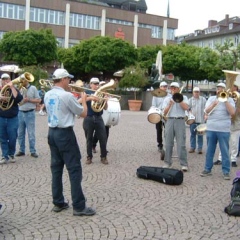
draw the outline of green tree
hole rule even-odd
[[[199,54],[200,67],[199,68],[204,74],[206,79],[214,81],[216,81],[220,79],[222,75],[222,70],[219,66],[218,63],[219,59],[219,55],[213,50],[209,48],[202,48]]]
[[[100,71],[105,72],[114,72],[136,63],[137,61],[137,51],[133,44],[131,44],[123,40],[115,38],[98,36],[88,40],[84,40],[77,45],[73,47],[73,59],[75,67],[74,68],[85,73]]]
[[[0,42],[0,50],[3,55],[3,59],[6,61],[13,61],[17,63],[20,67],[27,66],[36,65],[41,66],[54,60],[56,60],[57,54],[57,41],[55,37],[52,33],[52,29],[48,29],[34,30],[30,29],[28,30],[13,32],[8,32],[3,35],[3,39]]]
[[[237,68],[240,68],[240,45],[237,46],[239,47],[235,47],[234,44],[231,39],[227,39],[224,43],[223,45],[219,44],[216,44],[215,46],[218,53],[220,57],[218,63],[218,65],[221,69],[232,70],[236,71]]]

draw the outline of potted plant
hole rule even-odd
[[[119,83],[119,87],[124,88],[129,91],[133,91],[134,93],[134,100],[128,100],[129,108],[129,110],[134,111],[139,111],[141,107],[142,103],[142,100],[137,100],[137,92],[141,90],[144,86],[148,84],[148,80],[146,76],[145,72],[138,64],[137,66],[133,66],[125,68],[124,71],[123,76],[120,81]]]

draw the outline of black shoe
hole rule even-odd
[[[160,153],[161,153],[161,155],[160,159],[163,161],[165,157],[165,151],[162,149]]]
[[[163,147],[158,146],[158,150],[160,153],[163,149]]]
[[[31,156],[35,158],[38,158],[38,154],[34,153],[31,153]]]
[[[222,161],[218,160],[213,163],[215,165],[221,165],[222,163]]]
[[[55,205],[52,210],[52,211],[56,212],[60,212],[65,209],[69,208],[69,204],[65,202],[65,203],[62,204],[64,205]]]
[[[74,210],[73,211],[73,215],[76,216],[91,216],[96,214],[96,211],[93,209],[89,207],[85,207],[84,209],[80,211]]]
[[[233,167],[237,167],[237,166],[236,162],[232,162],[231,165]]]
[[[14,156],[18,156],[16,157],[21,156],[25,156],[25,153],[24,153],[20,151]]]

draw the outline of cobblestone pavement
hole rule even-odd
[[[82,154],[83,178],[83,187],[88,206],[96,207],[97,215],[90,217],[77,217],[72,215],[72,207],[59,213],[50,212],[52,208],[51,189],[51,177],[49,165],[49,151],[47,143],[47,117],[36,114],[37,130],[36,129],[38,159],[32,158],[27,150],[25,157],[18,157],[16,163],[11,163],[0,166],[0,202],[3,206],[0,212],[0,239],[14,239],[19,240],[46,239],[60,240],[85,239],[89,240],[108,239],[125,240],[136,239],[141,240],[164,239],[182,240],[191,239],[195,240],[202,239],[238,240],[240,236],[240,218],[230,217],[223,212],[224,207],[229,203],[232,180],[235,176],[237,168],[232,169],[231,181],[222,180],[221,166],[215,166],[211,177],[202,178],[200,174],[203,169],[205,154],[200,155],[196,153],[188,154],[189,166],[189,172],[184,173],[184,179],[183,184],[176,186],[167,185],[153,181],[136,178],[136,169],[140,166],[162,166],[163,163],[157,150],[155,126],[147,121],[147,111],[138,112],[122,111],[120,120],[118,125],[110,128],[108,148],[109,153],[108,158],[110,165],[101,165],[99,150],[94,156],[92,165],[85,165],[86,153],[85,141],[82,126],[82,119],[77,119],[75,128]],[[65,169],[64,176],[64,193],[67,200],[71,203],[71,199],[68,175]],[[179,160],[174,157],[174,167],[179,168]],[[187,148],[189,151],[189,128],[187,128]],[[204,154],[206,147],[206,143],[204,143]]]

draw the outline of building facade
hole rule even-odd
[[[234,45],[236,48],[240,43],[240,19],[239,17],[235,17],[229,18],[229,15],[225,15],[225,19],[222,20],[218,22],[215,20],[209,20],[207,28],[206,28],[202,30],[197,30],[193,33],[182,36],[179,36],[177,40],[178,42],[179,43],[184,41],[189,44],[194,45],[198,47],[208,47],[212,49],[215,49],[216,44],[218,44],[223,45],[226,40],[230,40]]]
[[[178,20],[161,16],[146,14],[147,7],[144,0],[133,0],[129,1],[117,0],[82,1],[78,0],[24,0],[0,0],[0,40],[5,32],[32,29],[50,28],[57,39],[60,46],[67,48],[79,43],[81,41],[96,36],[106,36],[122,38],[138,47],[146,45],[160,45],[169,43],[173,44],[176,43],[175,36],[175,31],[178,27]]]

